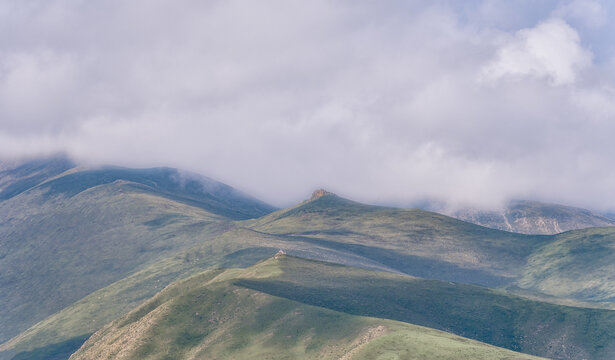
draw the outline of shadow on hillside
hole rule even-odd
[[[39,348],[33,349],[35,350],[20,352],[10,359],[12,360],[66,360],[76,351],[80,348],[85,341],[92,335],[88,334],[78,337],[72,338],[63,342],[52,344]]]
[[[481,287],[432,280],[414,279],[392,279],[374,275],[344,275],[338,278],[337,272],[344,268],[329,267],[320,273],[300,268],[300,272],[284,268],[284,274],[278,279],[243,279],[235,281],[235,285],[280,297],[349,314],[389,319],[430,327],[502,347],[531,354],[561,359],[596,358],[613,358],[613,336],[615,332],[615,311],[575,308],[537,302],[509,296]]]
[[[449,262],[401,253],[393,250],[377,247],[355,244],[342,243],[328,240],[303,236],[291,235],[285,239],[305,242],[331,249],[345,251],[384,265],[405,274],[418,277],[446,281],[451,281],[490,287],[496,287],[512,283],[514,279],[506,277],[497,276],[483,270],[463,268]]]

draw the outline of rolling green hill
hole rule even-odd
[[[435,328],[517,351],[559,359],[611,359],[615,354],[615,311],[561,306],[528,300],[478,286],[416,278],[288,257],[278,259],[280,271],[277,275],[262,279],[238,279],[234,284],[276,296],[355,315],[392,319]]]
[[[493,286],[516,286],[516,281],[527,276],[527,262],[534,253],[564,236],[583,238],[585,233],[573,233],[556,236],[530,236],[498,231],[463,222],[438,214],[424,211],[387,208],[360,204],[329,194],[302,203],[295,207],[278,211],[257,219],[225,224],[224,232],[219,235],[202,237],[189,248],[145,267],[131,275],[93,293],[47,318],[2,347],[23,351],[60,343],[92,333],[108,322],[124,314],[171,282],[210,268],[248,266],[283,249],[293,255],[394,273],[403,273],[428,278]],[[609,286],[611,280],[607,277],[599,276],[594,280]],[[533,285],[527,282],[519,284],[533,290]],[[600,252],[594,256],[605,256],[608,261],[608,253]],[[166,229],[173,232],[180,231],[182,227]],[[567,271],[564,266],[559,273]],[[589,298],[577,297],[582,301]]]
[[[135,272],[228,229],[231,221],[265,214],[273,208],[212,180],[183,174],[174,169],[128,169],[110,168],[94,170],[75,169],[59,174],[46,168],[58,169],[58,165],[52,162],[33,172],[30,165],[18,166],[12,170],[13,177],[7,189],[16,184],[36,184],[0,201],[0,304],[0,343],[5,341],[72,303]],[[47,174],[35,182],[27,180],[41,173]]]
[[[542,246],[532,253],[524,270],[522,278],[517,282],[518,286],[554,296],[577,299],[587,301],[615,302],[615,226],[606,228],[594,228],[567,232],[556,236],[555,240]]]
[[[603,275],[612,262],[609,228],[571,232],[553,236],[523,235],[486,228],[427,211],[364,205],[323,192],[299,205],[254,219],[243,220],[256,210],[266,213],[272,209],[246,197],[243,202],[217,198],[229,192],[208,193],[196,184],[181,187],[179,173],[171,169],[137,170],[110,168],[106,170],[74,170],[51,179],[0,203],[0,264],[9,271],[0,274],[0,288],[9,290],[0,296],[9,306],[0,310],[0,320],[7,324],[0,332],[6,338],[18,335],[2,346],[0,350],[55,352],[78,346],[86,338],[109,322],[124,315],[171,283],[209,269],[223,267],[247,267],[283,249],[291,255],[376,270],[440,280],[499,287],[531,292],[535,299],[586,306],[582,301],[611,301],[610,289],[615,288],[615,279]],[[585,277],[575,274],[581,266],[598,266]],[[33,268],[31,259],[38,259],[41,268]],[[602,232],[600,246],[595,246],[596,235]],[[569,282],[564,289],[561,278]],[[514,345],[498,344],[515,349]]]
[[[244,270],[231,269],[209,271],[174,284],[129,314],[105,327],[91,337],[71,359],[264,359],[425,359],[429,358],[450,359],[532,359],[532,357],[455,336],[447,333],[396,321],[353,315],[274,296],[242,286],[241,282],[250,281],[276,282],[289,271],[304,270],[311,265],[321,268],[320,274],[329,273],[327,280],[332,281],[340,274],[339,281],[347,280],[346,268],[301,260],[280,255]],[[300,283],[307,279],[292,273],[293,278]]]
[[[293,208],[281,210],[249,222],[252,229],[273,234],[284,235],[291,240],[296,239],[333,248],[339,248],[360,255],[404,273],[422,277],[479,284],[489,286],[496,286],[509,283],[519,276],[527,258],[536,247],[545,242],[550,241],[550,237],[522,235],[495,230],[460,221],[440,214],[416,209],[400,209],[360,204],[331,194],[325,194]]]
[[[201,240],[199,244],[189,249],[148,266],[142,270],[135,273],[89,295],[40,322],[2,346],[2,351],[11,348],[21,351],[32,350],[36,348],[60,343],[75,338],[80,338],[97,330],[110,321],[124,314],[148,298],[153,296],[165,286],[174,281],[208,269],[220,267],[246,267],[274,254],[282,248],[289,252],[303,256],[337,262],[352,264],[374,269],[389,270],[385,267],[355,255],[297,240],[289,241],[283,236],[265,234],[244,228],[235,228],[220,235]]]
[[[461,282],[495,287],[512,286],[551,296],[588,302],[613,302],[615,298],[615,277],[611,276],[615,269],[615,227],[595,228],[576,230],[554,235],[525,235],[494,230],[459,221],[436,213],[413,209],[398,209],[365,205],[343,199],[331,194],[327,194],[290,209],[279,210],[264,217],[249,221],[253,229],[347,251],[364,257],[402,273],[427,278]]]
[[[282,249],[293,255],[366,268],[432,278],[489,285],[509,284],[515,279],[532,249],[542,241],[542,237],[529,237],[485,228],[421,210],[406,210],[363,205],[331,195],[326,195],[258,219],[236,223],[236,227],[217,237],[203,238],[193,247],[181,254],[151,265],[144,270],[87,297],[36,325],[3,347],[27,350],[64,341],[90,333],[129,310],[170,282],[215,266],[248,266]]]

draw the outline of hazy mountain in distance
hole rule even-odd
[[[588,210],[564,205],[544,203],[536,201],[522,200],[513,200],[502,210],[482,210],[467,208],[451,211],[434,208],[434,211],[441,212],[458,219],[494,229],[526,234],[555,234],[567,231],[595,227],[615,226],[615,220],[611,219]]]

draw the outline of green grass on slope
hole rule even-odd
[[[553,236],[527,236],[492,230],[466,223],[425,211],[384,208],[359,204],[333,196],[326,196],[316,200],[254,220],[237,223],[254,229],[236,227],[216,237],[200,237],[195,231],[194,246],[144,267],[139,271],[87,296],[38,323],[1,348],[25,351],[53,344],[94,332],[104,325],[129,311],[170,283],[212,267],[245,267],[273,254],[280,248],[292,255],[378,270],[406,273],[428,278],[493,285],[507,284],[515,279],[515,274],[521,275],[525,264],[525,257],[538,245],[555,240]],[[143,220],[144,237],[151,231],[182,237],[191,226],[185,226],[185,218],[179,210],[161,215],[147,214],[149,220]],[[602,282],[609,281],[607,276],[595,278]],[[537,296],[548,301],[555,300]]]
[[[0,293],[0,342],[4,342],[41,320],[89,294],[159,260],[170,256],[223,230],[228,220],[196,208],[172,201],[133,187],[130,183],[117,182],[92,188],[70,197],[61,195],[50,197],[41,189],[33,189],[0,203]]]
[[[293,208],[279,211],[247,223],[253,229],[264,232],[313,239],[314,242],[337,244],[365,256],[372,256],[374,260],[382,262],[404,273],[424,277],[494,286],[507,284],[519,276],[528,256],[536,246],[553,238],[546,236],[530,236],[495,230],[460,221],[440,214],[414,209],[398,209],[360,204],[332,195],[327,195]]]
[[[509,295],[482,287],[415,278],[289,257],[280,259],[281,274],[267,278],[237,280],[234,284],[273,295],[350,314],[392,319],[435,328],[509,349],[559,359],[611,359],[615,357],[615,311],[569,307],[538,302]]]
[[[389,320],[350,315],[281,298],[233,285],[234,279],[261,279],[281,275],[280,260],[271,259],[245,270],[210,271],[172,285],[140,307],[94,334],[70,359],[329,359],[528,359],[534,358],[435,330]]]
[[[0,349],[14,349],[20,351],[28,351],[94,332],[107,323],[123,315],[145,300],[153,296],[169,283],[213,267],[246,267],[273,255],[281,248],[289,252],[307,257],[389,271],[389,268],[350,253],[313,244],[295,239],[288,241],[286,237],[265,234],[242,228],[236,228],[218,236],[203,240],[197,245],[187,250],[157,262],[136,273],[129,276],[91,294],[36,324],[4,345]]]
[[[615,226],[606,228],[594,228],[567,232],[556,236],[556,240],[541,247],[530,256],[522,278],[518,282],[518,286],[556,296],[572,298],[587,301],[615,301]]]
[[[407,274],[427,278],[475,284],[493,287],[516,286],[521,289],[518,293],[537,292],[545,294],[543,300],[556,302],[561,300],[548,298],[554,296],[580,301],[605,302],[615,302],[615,264],[615,227],[578,230],[555,235],[523,235],[494,230],[459,221],[439,214],[418,210],[408,210],[364,205],[331,195],[327,195],[312,201],[247,222],[255,230],[284,235],[289,238],[355,254]],[[595,306],[611,306],[606,303]]]

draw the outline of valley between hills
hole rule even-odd
[[[63,157],[0,164],[0,304],[0,359],[391,359],[613,359],[615,355],[615,228],[611,219],[580,209],[530,202],[515,203],[516,224],[523,224],[523,234],[510,231],[475,214],[464,218],[487,226],[482,226],[434,212],[363,204],[323,191],[290,208],[278,209],[210,178],[169,168],[135,169],[115,167],[83,168]],[[569,231],[544,234],[563,227]],[[552,224],[536,228],[530,224]]]

